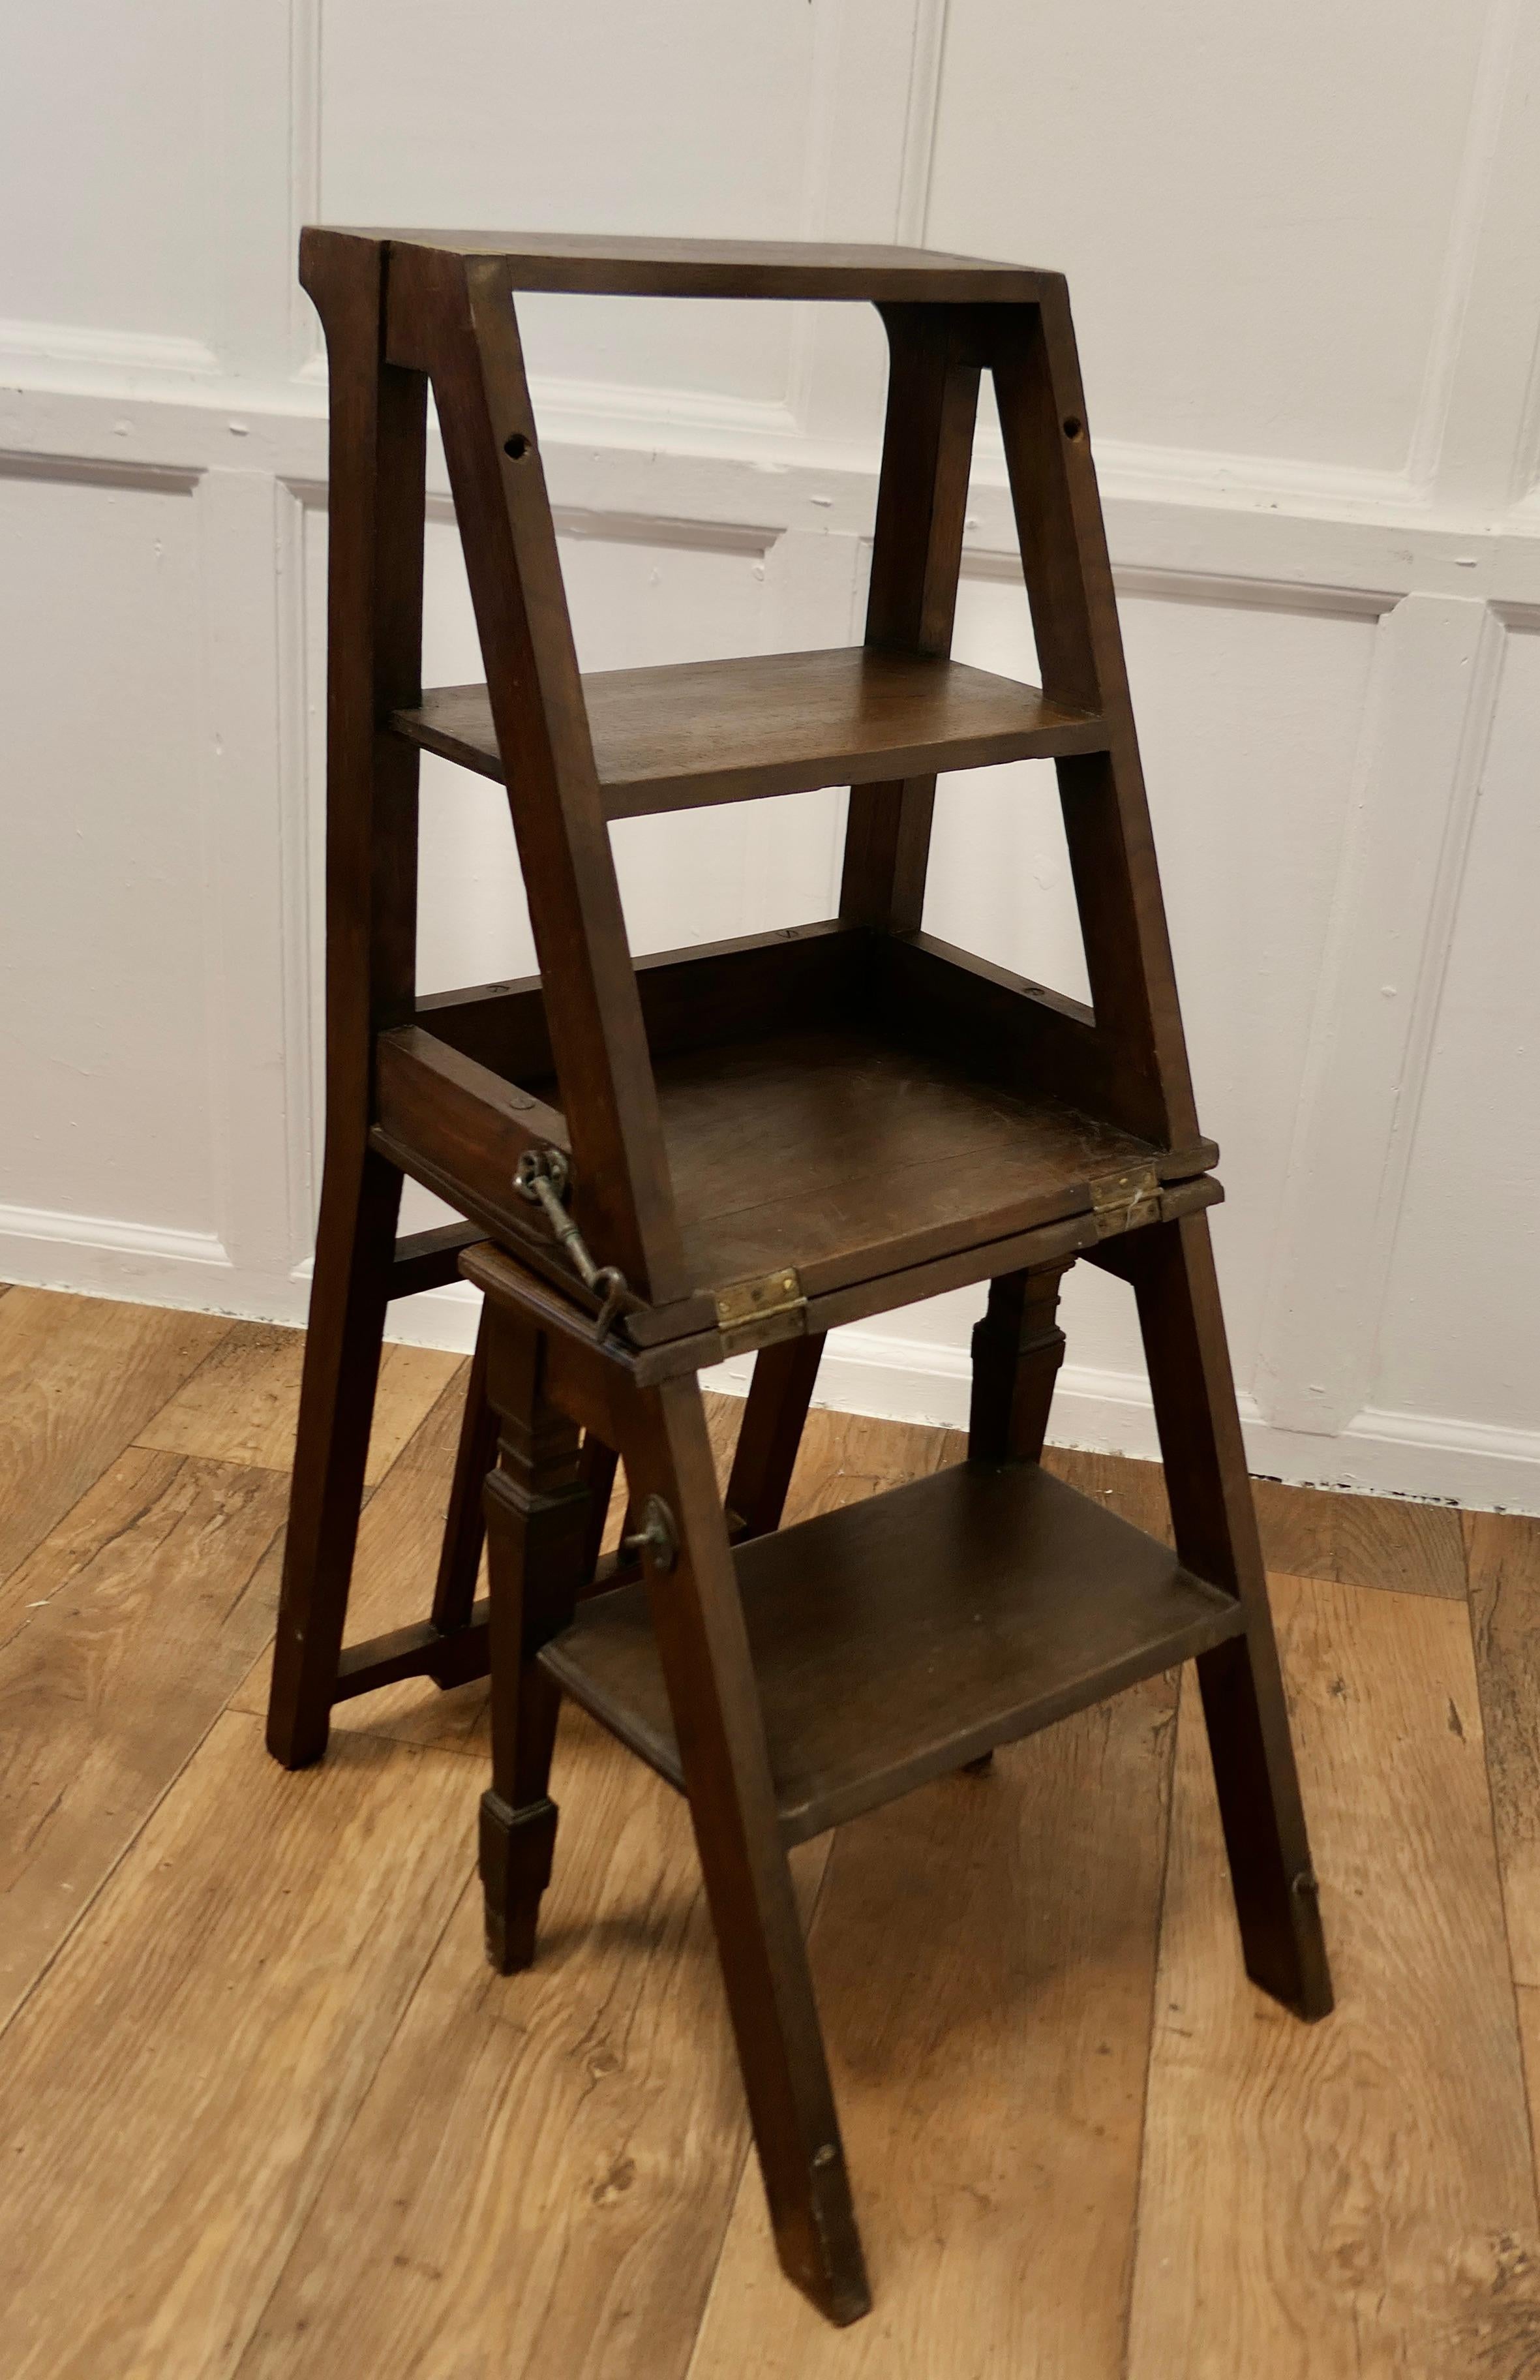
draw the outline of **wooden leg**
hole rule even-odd
[[[498,1464],[485,1485],[491,1609],[492,1783],[481,1803],[479,1848],[488,1957],[498,1972],[510,1974],[533,1961],[538,1909],[551,1869],[558,1815],[547,1791],[561,1692],[535,1659],[539,1651],[570,1619],[582,1584],[588,1536],[588,1491],[582,1475],[579,1430],[548,1401],[543,1390],[544,1343],[535,1331],[502,1317],[490,1327],[487,1388],[499,1425]]]
[[[972,1377],[968,1449],[970,1462],[1040,1461],[1056,1379],[1066,1341],[1055,1319],[1061,1280],[1069,1266],[1058,1264],[1000,1277],[989,1284],[988,1308],[971,1334]],[[987,1753],[964,1765],[963,1774],[986,1776],[993,1767],[993,1753]]]
[[[1207,1215],[1129,1233],[1110,1264],[1134,1284],[1152,1387],[1177,1550],[1191,1570],[1239,1595],[1247,1613],[1246,1633],[1198,1658],[1197,1667],[1246,1968],[1254,1982],[1305,2018],[1323,2017],[1332,2007],[1332,1992],[1274,1632],[1228,1355]]]
[[[432,1626],[448,1634],[469,1625],[485,1534],[483,1485],[497,1457],[498,1420],[487,1396],[487,1342],[490,1326],[484,1310],[480,1318],[468,1380],[431,1612]]]
[[[585,1587],[592,1585],[598,1566],[618,1463],[618,1454],[590,1430],[585,1433],[580,1460],[580,1474],[589,1499],[585,1543],[583,1574]]]
[[[328,1167],[324,1184],[306,1350],[267,1727],[267,1746],[283,1766],[296,1769],[319,1760],[326,1748],[358,1523],[401,1194],[400,1172],[370,1150],[358,1166]]]
[[[1055,1382],[1066,1342],[1055,1318],[1064,1263],[1002,1276],[990,1283],[987,1312],[972,1333],[972,1381],[968,1451],[971,1462],[1037,1462],[1041,1458]]]
[[[729,1532],[735,1540],[769,1534],[780,1525],[824,1345],[823,1333],[781,1342],[758,1353],[725,1498]]]
[[[759,1704],[698,1386],[691,1379],[637,1393],[622,1449],[637,1497],[660,1496],[673,1516],[678,1557],[665,1572],[647,1563],[653,1621],[683,1757],[686,1787],[778,2253],[786,2273],[830,2321],[848,2324],[867,2311],[870,2299],[797,1909],[779,1827]]]

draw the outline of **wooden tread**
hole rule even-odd
[[[505,268],[508,287],[585,294],[1021,304],[1039,302],[1049,285],[1061,286],[1061,275],[1009,262],[881,244],[720,240],[605,235],[390,228],[312,227],[307,239],[367,238],[466,258],[495,259]]]
[[[586,675],[583,684],[606,816],[611,820],[846,784],[893,780],[1026,759],[1105,749],[1108,732],[1097,716],[1055,706],[1036,687],[944,659],[856,647],[738,658]],[[501,783],[504,777],[485,685],[427,691],[419,706],[393,713],[390,726],[406,740]]]
[[[788,1843],[804,1840],[1239,1633],[1244,1624],[1237,1602],[1183,1568],[1171,1551],[1034,1464],[964,1464],[736,1548],[734,1557],[763,1710],[782,1828]],[[678,1789],[685,1779],[643,1586],[629,1585],[593,1599],[540,1658],[564,1689]]]

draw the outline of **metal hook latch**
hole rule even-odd
[[[657,1571],[667,1572],[674,1567],[678,1551],[677,1531],[671,1510],[661,1498],[653,1493],[645,1500],[639,1515],[642,1524],[639,1530],[623,1539],[622,1549],[625,1554],[649,1559]]]
[[[527,1199],[540,1206],[555,1235],[586,1286],[602,1297],[595,1330],[601,1340],[621,1312],[637,1303],[618,1268],[597,1265],[578,1227],[564,1205],[572,1180],[569,1161],[564,1151],[552,1148],[524,1151],[514,1178],[515,1188]]]

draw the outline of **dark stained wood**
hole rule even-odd
[[[544,1328],[585,1354],[597,1352],[633,1385],[649,1387],[697,1371],[730,1354],[704,1303],[650,1320],[689,1318],[690,1336],[645,1338],[637,1343],[612,1333],[600,1348],[595,1338],[593,1314],[503,1250],[482,1241],[462,1257],[462,1271],[479,1287],[500,1284]],[[808,1297],[805,1330],[812,1336],[1016,1269],[1097,1251],[1103,1242],[1095,1216],[1082,1211],[1062,1221],[1033,1227],[1006,1238]],[[1222,1199],[1223,1192],[1212,1176],[1171,1184],[1161,1196],[1162,1213],[1170,1220],[1202,1211]]]
[[[485,1536],[481,1488],[497,1457],[497,1425],[487,1393],[488,1325],[484,1312],[480,1318],[467,1382],[430,1617],[432,1629],[442,1633],[464,1628],[469,1622]]]
[[[867,646],[886,655],[941,657],[951,649],[979,379],[956,314],[928,307],[885,307],[891,366],[866,627]],[[938,765],[951,766],[950,757],[933,754],[891,769],[885,782],[853,787],[848,813],[840,905],[843,917],[901,932],[921,925]]]
[[[794,1843],[1237,1634],[1243,1623],[1233,1598],[1186,1571],[1170,1552],[1030,1463],[966,1464],[737,1547],[734,1557],[783,1839]],[[543,1658],[563,1687],[677,1786],[684,1773],[643,1591],[625,1587],[588,1602]]]
[[[393,1301],[443,1286],[458,1278],[458,1257],[465,1248],[474,1244],[478,1235],[475,1226],[460,1223],[436,1227],[399,1237],[395,1243],[388,1291]]]
[[[757,1357],[724,1498],[729,1530],[734,1539],[760,1536],[780,1526],[824,1346],[823,1335],[799,1337],[765,1347]]]
[[[582,682],[605,817],[621,819],[931,771],[940,762],[956,770],[1097,748],[1106,733],[1095,718],[1046,704],[1037,689],[943,659],[855,648],[729,659],[585,675]],[[425,691],[420,706],[393,713],[391,728],[408,741],[500,783],[504,776],[485,685]]]
[[[1131,1281],[1134,1289],[1160,1439],[1175,1546],[1185,1564],[1234,1597],[1245,1633],[1200,1658],[1198,1672],[1246,1967],[1254,1982],[1309,2019],[1330,2012],[1332,1992],[1283,1687],[1233,1389],[1207,1220],[1195,1215],[1110,1240],[1096,1252],[1097,1260]]]
[[[415,322],[425,341],[521,866],[533,898],[531,922],[574,1161],[573,1214],[589,1240],[642,1296],[664,1300],[686,1287],[641,1014],[597,774],[515,318],[494,264],[413,249],[393,254],[388,296],[390,318]]]
[[[471,1605],[464,1621],[450,1634],[430,1621],[409,1624],[346,1647],[339,1658],[333,1704],[417,1677],[428,1677],[444,1690],[488,1675],[490,1661],[487,1599]]]
[[[968,1451],[971,1461],[988,1463],[1037,1463],[1042,1456],[1055,1381],[1063,1358],[1066,1338],[1055,1320],[1064,1267],[1056,1266],[1001,1276],[991,1281],[986,1314],[975,1327],[971,1342],[972,1381]]]
[[[787,1860],[787,1844],[1196,1655],[1249,1972],[1301,2014],[1323,2014],[1331,1994],[1202,1208],[1219,1196],[1195,1122],[1065,291],[1059,277],[889,251],[309,232],[306,273],[326,310],[333,388],[333,781],[337,877],[327,926],[337,995],[317,1318],[271,1740],[286,1760],[314,1757],[334,1694],[491,1661],[494,1778],[481,1812],[489,1952],[503,1972],[527,1966],[556,1835],[549,1773],[559,1681],[686,1791],[780,2261],[815,2306],[843,2324],[870,2301]],[[866,297],[881,306],[892,358],[865,647],[581,679],[511,291],[523,286],[682,295]],[[395,1200],[409,1172],[491,1239],[461,1252],[461,1270],[486,1290],[485,1389],[467,1403],[433,1618],[337,1655],[359,1478],[356,1451],[391,1287],[437,1279],[459,1235],[394,1246]],[[608,825],[615,815],[852,783],[841,921],[637,968],[628,948]],[[970,1463],[906,1489],[777,1530],[824,1330],[986,1277]],[[920,935],[935,772],[1036,753],[1056,760],[1093,994],[1091,1012]],[[1052,1317],[1058,1272],[1085,1252],[1135,1282],[1170,1482],[1175,1552],[1063,1487],[1038,1462],[1061,1342]],[[416,1002],[410,986],[416,745],[427,741],[503,782],[528,895],[540,978]],[[949,662],[978,378],[994,376],[1046,693]],[[417,680],[424,382],[436,401],[487,682],[424,700]],[[769,1277],[784,1290],[724,1500],[695,1371],[728,1345],[717,1297]],[[639,1582],[587,1596],[619,1454]],[[561,1150],[569,1215],[589,1255],[515,1188],[522,1155]],[[476,1608],[471,1483],[489,1449],[488,1404],[498,1415],[486,1622]],[[595,1266],[624,1276],[600,1338]]]
[[[982,1242],[1089,1207],[1091,1182],[1142,1167],[1179,1173],[1184,1162],[1069,1108],[971,1080],[963,1063],[902,1049],[867,1032],[829,1029],[781,1036],[660,1062],[656,1070],[666,1146],[676,1183],[679,1220],[694,1281],[705,1287],[753,1276],[786,1261],[797,1265],[808,1290],[916,1261],[968,1241]]]
[[[965,1047],[971,1067],[981,1076],[1018,1089],[1026,1087],[1061,1098],[1158,1145],[1167,1142],[1167,1110],[1144,1072],[1131,1065],[1119,1035],[1101,1026],[1091,1008],[922,932],[886,938],[880,947],[880,982],[888,1015],[914,1046],[946,1052]],[[1218,1149],[1201,1136],[1187,1145],[1198,1164],[1217,1163]]]
[[[998,309],[988,347],[1044,688],[1055,701],[1103,710],[1110,731],[1110,751],[1058,763],[1063,820],[1097,1027],[1118,1048],[1122,1081],[1120,1112],[1130,1113],[1142,1087],[1150,1110],[1152,1136],[1182,1145],[1197,1135],[1195,1113],[1125,667],[1067,291],[1061,282],[1047,288],[1037,309]]]
[[[342,1638],[400,1203],[401,1175],[368,1144],[372,1036],[410,1016],[415,987],[418,757],[407,746],[384,746],[375,732],[381,712],[415,699],[419,687],[427,384],[381,361],[383,254],[372,242],[307,232],[301,242],[301,275],[326,329],[331,386],[328,661],[326,1156],[268,1728],[269,1747],[285,1767],[301,1767],[321,1756]]]
[[[637,1397],[622,1444],[635,1503],[657,1495],[675,1520],[679,1552],[666,1571],[650,1562],[644,1593],[650,1603],[652,1637],[671,1710],[777,2251],[783,2270],[831,2322],[844,2325],[868,2311],[870,2294],[789,1867],[782,1846],[762,1712],[700,1392],[694,1381],[678,1381]]]
[[[758,1032],[794,1029],[861,1006],[863,989],[880,955],[874,937],[834,919],[642,956],[633,962],[649,1050],[655,1057],[732,1040]],[[520,1084],[554,1080],[555,1068],[540,978],[534,977],[426,996],[418,1002],[417,1019],[422,1027],[495,1074]]]
[[[936,251],[879,245],[679,239],[548,233],[407,230],[391,228],[328,235],[357,237],[488,264],[502,288],[634,296],[888,301],[1018,303],[1037,301],[1061,276],[1022,266]],[[393,319],[394,339],[415,355],[412,323]]]
[[[587,1573],[589,1499],[577,1428],[549,1400],[543,1377],[543,1342],[532,1328],[511,1329],[504,1315],[487,1337],[486,1394],[498,1421],[498,1465],[486,1481],[491,1658],[504,1688],[492,1702],[492,1780],[480,1803],[479,1864],[485,1896],[488,1957],[498,1973],[514,1973],[533,1962],[539,1902],[550,1877],[558,1814],[548,1791],[559,1699],[535,1657],[569,1619]]]
[[[1170,1179],[1201,1169],[1204,1151],[1164,1151],[1064,1105],[977,1082],[940,1054],[906,1050],[867,1031],[819,1028],[691,1051],[656,1062],[654,1073],[688,1284],[697,1301],[722,1286],[794,1264],[808,1293],[918,1265],[958,1247],[986,1244],[1091,1208],[1091,1184],[1143,1168]],[[528,1261],[554,1263],[556,1279],[573,1280],[537,1214],[511,1187],[522,1150],[566,1141],[564,1119],[415,1026],[381,1038],[378,1065],[380,1129],[392,1151],[421,1153],[416,1169],[433,1187],[456,1185]],[[675,1315],[674,1330],[709,1324],[711,1310],[697,1302]]]

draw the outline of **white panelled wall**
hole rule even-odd
[[[0,1277],[302,1319],[319,1160],[319,844],[323,792],[325,365],[292,267],[302,220],[904,240],[1064,269],[1070,274],[1198,1092],[1231,1196],[1215,1225],[1254,1467],[1287,1476],[1540,1511],[1540,0],[1304,0],[1274,12],[1213,0],[675,0],[541,10],[516,0],[278,0],[247,12],[176,0],[72,0],[9,12],[0,47],[0,641],[6,748],[0,910]],[[582,661],[594,668],[858,638],[884,362],[876,318],[845,310],[543,299],[525,318]],[[830,914],[844,800],[834,793],[623,826],[614,836],[635,947],[655,949]],[[1072,990],[1085,984],[1049,771],[1030,766],[964,775],[942,789],[927,921],[952,938]],[[430,759],[423,777],[422,988],[521,972],[530,947],[501,793]],[[956,1295],[839,1335],[825,1366],[831,1401],[891,1415],[961,1419],[975,1295]],[[1155,1451],[1133,1318],[1119,1285],[1080,1268],[1065,1301],[1071,1344],[1053,1434],[1079,1444]],[[976,458],[957,651],[1026,674],[1031,644],[996,439],[986,425]],[[432,466],[428,680],[479,675],[441,462]],[[401,1331],[466,1343],[468,1292],[394,1308]]]

